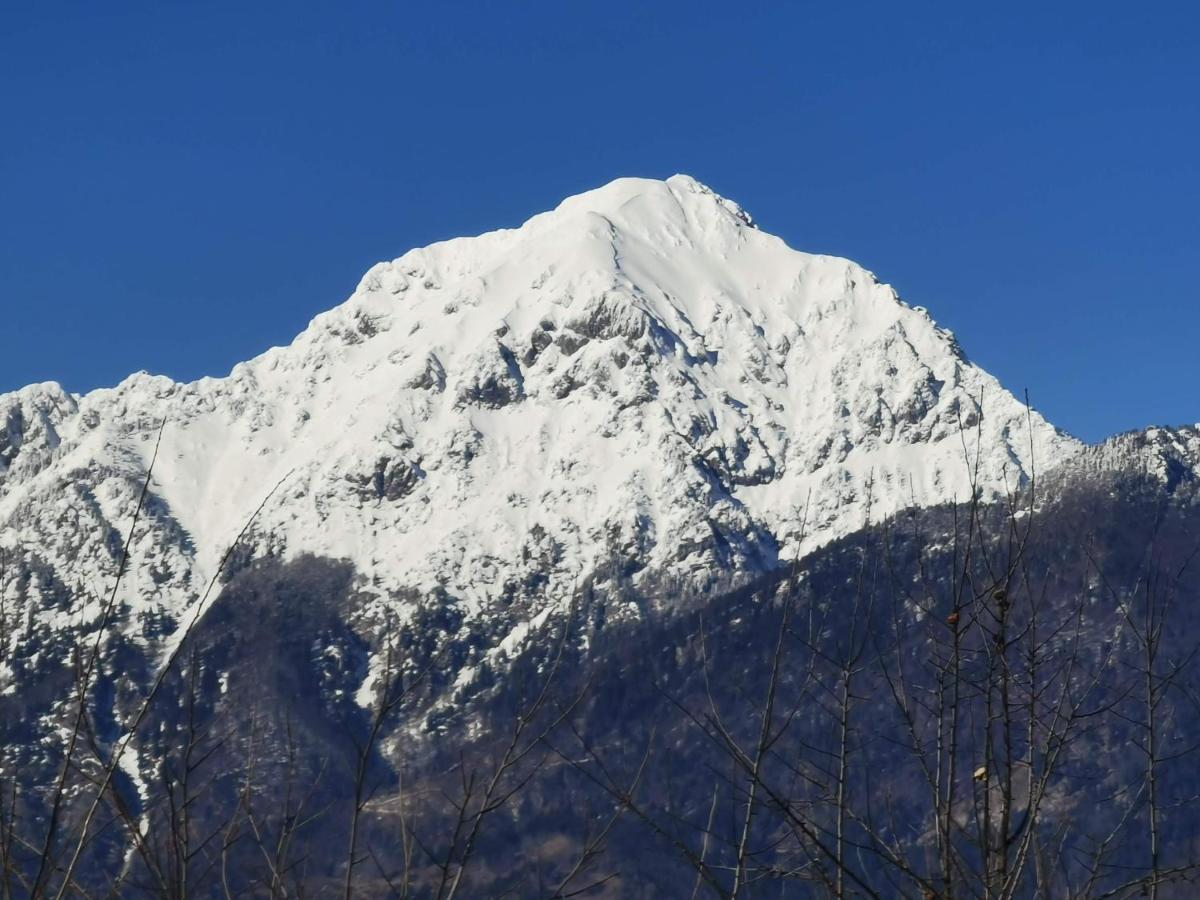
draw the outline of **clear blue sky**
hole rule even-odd
[[[955,331],[969,354],[1067,429],[1089,440],[1146,424],[1200,421],[1200,161],[1200,14],[1194,4],[755,3],[653,2],[121,2],[5,3],[0,24],[0,391],[51,378],[76,391],[112,384],[138,368],[186,379],[227,372],[233,363],[291,338],[317,312],[345,299],[369,264],[434,240],[516,224],[564,197],[624,174],[663,177],[683,170],[742,203],[767,228],[802,249],[854,257]]]

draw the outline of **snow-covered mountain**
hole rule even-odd
[[[154,467],[120,595],[125,633],[152,641],[171,632],[196,603],[237,534],[254,518],[233,556],[315,554],[352,562],[366,615],[408,615],[421,603],[454,604],[468,617],[499,615],[506,647],[584,581],[698,588],[758,573],[911,504],[931,504],[968,497],[972,467],[985,494],[997,495],[1081,449],[967,359],[948,332],[852,261],[798,252],[756,227],[747,213],[689,177],[623,179],[572,198],[518,228],[435,244],[373,267],[346,302],[317,317],[293,343],[236,366],[229,376],[184,383],[140,373],[111,388],[76,396],[50,382],[0,396],[0,549],[12,563],[0,575],[8,642],[69,624],[84,629],[98,617],[147,474]],[[630,618],[646,614],[644,599],[615,611]]]

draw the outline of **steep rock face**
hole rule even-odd
[[[125,635],[159,649],[189,616],[237,535],[253,520],[229,565],[267,554],[290,560],[308,554],[351,561],[359,583],[363,627],[382,615],[411,616],[422,603],[455,606],[463,620],[492,621],[497,639],[566,599],[587,579],[614,595],[613,615],[637,618],[664,594],[752,576],[914,502],[928,505],[969,495],[972,469],[985,496],[1006,490],[1080,449],[966,359],[950,334],[851,261],[796,252],[758,228],[741,209],[688,177],[663,182],[626,178],[568,200],[517,228],[436,244],[371,268],[348,301],[317,318],[290,346],[270,350],[220,378],[185,384],[143,373],[81,397],[45,384],[0,397],[0,552],[5,553],[3,635],[10,646],[43,646],[57,634],[85,632],[98,620],[128,531],[131,557],[115,612]],[[12,653],[3,653],[2,689],[14,690]],[[129,530],[153,459],[153,474],[137,525]]]
[[[32,477],[49,462],[60,443],[58,425],[78,412],[76,399],[64,391],[56,383],[33,385],[14,393],[0,396],[0,485],[18,482]]]

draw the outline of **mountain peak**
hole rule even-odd
[[[738,204],[719,195],[710,188],[688,175],[676,174],[665,180],[631,177],[618,178],[602,186],[567,198],[554,210],[554,214],[564,215],[591,213],[610,219],[618,219],[628,224],[670,221],[682,222],[690,215],[712,215],[721,211],[730,217],[730,224],[753,225],[752,219]]]
[[[144,375],[60,404],[48,419],[25,403],[9,429],[0,484],[0,525],[45,556],[43,565],[68,583],[100,583],[113,563],[108,547],[131,516],[165,422],[128,586],[133,608],[178,617],[199,595],[229,545],[274,487],[243,540],[242,554],[288,557],[311,553],[352,562],[368,608],[408,614],[423,603],[454,603],[470,615],[512,617],[511,609],[548,609],[588,581],[625,598],[610,614],[637,617],[672,592],[747,579],[908,505],[948,502],[970,495],[973,473],[985,495],[1010,490],[1038,468],[1075,453],[1078,447],[962,356],[950,335],[850,260],[802,253],[755,227],[739,206],[685,175],[662,180],[621,179],[577,196],[515,228],[433,244],[371,268],[347,302],[317,317],[293,343],[236,366],[228,377],[183,384]],[[68,497],[78,497],[78,515],[59,514]]]

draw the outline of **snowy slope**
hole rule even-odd
[[[129,630],[151,641],[170,632],[203,590],[229,544],[275,485],[239,553],[318,554],[353,561],[368,608],[407,611],[423,598],[456,603],[470,616],[515,603],[528,620],[588,579],[699,586],[762,570],[908,505],[963,499],[970,492],[966,457],[978,459],[980,484],[992,495],[1078,451],[1079,445],[1026,408],[962,354],[951,335],[852,261],[797,252],[758,228],[740,208],[684,175],[666,181],[623,179],[570,199],[518,228],[435,244],[370,269],[348,301],[316,318],[294,342],[237,366],[228,377],[183,384],[144,374],[80,397],[49,383],[0,396],[0,549],[22,563],[2,575],[8,613],[35,630],[95,619],[163,424],[149,497],[121,596]]]

